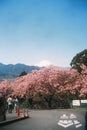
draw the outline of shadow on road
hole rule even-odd
[[[85,130],[87,130],[87,111],[85,114]]]

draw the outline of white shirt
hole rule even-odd
[[[8,105],[11,105],[13,101],[11,97],[10,97],[7,99]]]

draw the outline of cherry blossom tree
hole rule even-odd
[[[81,98],[86,98],[87,96],[87,67],[83,65],[82,66],[82,71],[80,75],[77,71],[78,70],[70,69],[61,69],[55,66],[50,66],[46,68],[44,68],[40,70],[35,70],[31,73],[17,78],[14,82],[4,81],[0,82],[0,91],[1,91],[7,95],[10,94],[18,96],[21,98],[26,98],[27,100],[32,99],[35,103],[36,101],[40,103],[40,102],[44,103],[43,102],[49,107],[47,108],[52,108],[53,105],[56,106],[63,104],[65,106],[69,101],[69,100]]]
[[[5,81],[0,82],[0,92],[4,94],[6,96],[12,93],[12,89],[10,85],[10,82],[7,80],[3,80]]]

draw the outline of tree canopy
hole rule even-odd
[[[27,75],[27,73],[28,72],[24,71],[20,73],[22,74],[19,75],[19,77],[22,76]]]
[[[32,99],[35,103],[38,99],[39,102],[41,99],[41,103],[42,103],[48,107],[50,108],[57,107],[61,106],[61,103],[64,107],[70,101],[68,100],[83,98],[87,98],[87,66],[83,65],[81,67],[82,71],[80,75],[77,70],[73,69],[61,69],[57,67],[53,66],[50,66],[46,68],[44,68],[40,70],[36,70],[29,74],[19,77],[12,82],[6,81],[4,81],[0,82],[0,91],[4,93],[5,93],[6,96],[10,94],[18,96],[22,98],[24,97],[27,99]]]
[[[72,68],[79,70],[77,71],[81,73],[82,69],[81,67],[83,63],[86,67],[87,65],[87,49],[84,50],[76,54],[76,56],[74,56],[70,64]]]

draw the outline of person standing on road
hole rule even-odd
[[[14,102],[14,107],[16,114],[17,117],[21,116],[20,115],[20,105],[18,97],[15,97]]]
[[[12,113],[13,105],[13,100],[11,96],[9,96],[7,100],[8,106],[8,112],[11,113]]]

